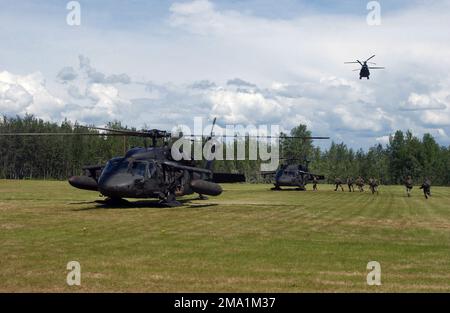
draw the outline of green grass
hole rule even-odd
[[[66,182],[42,181],[4,181],[0,182],[0,291],[71,291],[204,292],[208,291],[289,292],[341,292],[348,291],[371,292],[450,291],[450,188],[432,187],[432,198],[426,201],[416,186],[412,198],[407,198],[401,186],[381,186],[379,196],[364,193],[334,192],[330,185],[319,185],[320,192],[269,191],[270,185],[224,185],[224,192],[221,196],[204,201],[193,200],[178,208],[165,208],[137,205],[130,208],[105,208],[91,201],[98,199],[98,194],[73,189]],[[66,264],[72,260],[80,261],[82,273],[81,286],[70,287],[66,285]],[[366,285],[367,263],[373,260],[380,262],[382,271],[382,286],[370,286]]]

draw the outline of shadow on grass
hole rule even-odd
[[[281,192],[285,191],[298,192],[306,192],[311,191],[313,190],[308,190],[292,187],[282,187],[279,189],[271,188],[267,190],[274,192]]]
[[[191,204],[190,202],[197,199],[182,199],[177,201],[181,204],[178,206],[171,206],[161,202],[157,200],[149,200],[129,201],[124,199],[116,200],[115,201],[105,200],[88,201],[68,203],[72,205],[83,204],[97,204],[93,207],[73,209],[72,211],[85,211],[103,209],[124,209],[147,208],[154,208],[165,209],[185,207],[194,208],[200,208],[214,206],[218,205],[214,203],[210,204]]]

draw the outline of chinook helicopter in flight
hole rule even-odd
[[[362,62],[358,60],[349,62],[344,62],[344,64],[359,64],[361,65],[361,69],[355,69],[352,71],[360,71],[360,79],[362,79],[364,77],[368,79],[370,79],[370,69],[386,69],[383,67],[372,67],[367,65],[367,63],[376,65],[376,63],[371,62],[367,62],[376,56],[374,55],[371,56],[371,57],[366,60]]]

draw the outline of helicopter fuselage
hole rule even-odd
[[[360,79],[362,79],[364,77],[368,79],[369,79],[370,73],[369,69],[367,65],[363,65],[361,68],[360,73]]]
[[[275,176],[274,189],[279,189],[283,186],[292,187],[296,187],[301,190],[305,190],[306,186],[310,180],[312,180],[313,176],[320,176],[322,179],[322,175],[316,175],[309,173],[307,167],[300,165],[286,165],[281,167],[276,171]]]
[[[370,79],[370,69],[384,69],[384,67],[372,67],[368,65],[368,63],[373,64],[377,64],[369,61],[375,57],[375,55],[373,55],[364,61],[356,60],[357,61],[345,62],[343,63],[348,64],[357,64],[361,65],[361,69],[359,71],[360,73],[360,79],[362,79],[364,77],[368,79]],[[353,70],[355,71],[359,70],[358,69]]]
[[[117,157],[108,161],[105,166],[100,169],[100,174],[98,178],[92,170],[84,176],[77,176],[69,178],[69,183],[76,188],[99,191],[102,195],[111,198],[158,198],[163,199],[170,195],[173,197],[187,195],[196,192],[208,195],[219,195],[222,191],[220,185],[209,181],[212,177],[212,172],[206,169],[198,168],[178,162],[170,161],[170,149],[166,147],[159,147],[155,148],[136,148],[132,149],[123,157]]]

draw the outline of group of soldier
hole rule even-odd
[[[355,180],[354,178],[349,176],[346,181],[349,191],[350,192],[354,192],[355,190],[354,185],[356,185],[359,191],[360,192],[364,192],[364,188],[366,184],[365,179],[360,176]],[[370,191],[374,194],[378,194],[378,189],[379,183],[377,179],[373,177],[372,177],[368,179],[368,184]],[[344,192],[344,187],[342,186],[343,182],[340,177],[336,177],[335,180],[335,190],[336,192],[339,188],[340,189]]]
[[[419,188],[423,190],[424,195],[427,200],[431,195],[431,182],[429,178],[427,177]],[[404,183],[408,197],[412,196],[411,195],[411,192],[413,188],[413,181],[411,177],[412,176],[407,176],[404,181]]]
[[[348,188],[349,193],[355,191],[354,185],[356,185],[359,191],[360,192],[364,192],[364,188],[366,184],[364,179],[360,176],[355,180],[354,178],[349,176],[346,181]],[[429,178],[425,178],[425,179],[420,188],[423,192],[426,199],[431,196],[431,182]],[[373,177],[368,179],[368,184],[370,191],[374,194],[378,194],[378,189],[379,183],[377,179]],[[413,181],[411,176],[407,176],[404,181],[404,184],[406,188],[407,196],[410,197],[413,186]],[[338,191],[339,188],[344,192],[343,182],[341,178],[337,177],[335,179],[335,187],[334,191]],[[313,190],[317,192],[317,185],[318,181],[316,177],[313,177]]]

